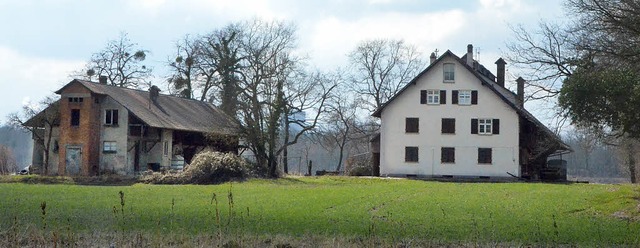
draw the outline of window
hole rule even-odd
[[[421,90],[420,99],[420,103],[423,104],[446,104],[446,91],[444,90]]]
[[[477,105],[477,91],[467,90],[453,90],[452,93],[452,104],[465,105]]]
[[[444,134],[455,134],[455,119],[453,118],[443,118],[441,122],[442,126],[441,128],[441,132]]]
[[[168,156],[169,152],[169,145],[168,141],[164,141],[163,146],[163,154],[164,156]]]
[[[454,82],[455,78],[455,65],[452,63],[445,63],[444,66],[444,82]]]
[[[69,97],[68,100],[70,103],[81,103],[83,102],[83,98],[81,97]]]
[[[492,119],[479,119],[478,122],[478,134],[492,134],[491,129],[492,131]]]
[[[440,97],[439,99],[440,94],[438,90],[427,90],[427,104],[439,104],[440,102]]]
[[[109,109],[105,111],[105,125],[110,125],[117,126],[118,124],[118,110],[116,109]]]
[[[442,147],[441,150],[441,163],[455,163],[455,148],[451,147]]]
[[[106,153],[116,153],[117,151],[117,143],[114,141],[104,141],[103,144],[103,152]]]
[[[492,149],[490,148],[478,148],[478,164],[491,164],[492,162]]]
[[[80,110],[78,109],[72,109],[71,112],[71,120],[70,125],[73,126],[79,126],[80,122]]]
[[[405,147],[405,162],[418,162],[418,147]]]
[[[471,91],[467,90],[460,90],[458,94],[458,104],[463,105],[470,105],[471,103]]]
[[[471,133],[474,134],[482,134],[486,135],[495,134],[499,134],[500,132],[500,120],[498,119],[472,119],[471,122]]]
[[[419,131],[419,118],[406,118],[406,123],[405,132],[408,133],[418,133]]]

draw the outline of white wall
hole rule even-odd
[[[128,110],[108,96],[101,99],[100,128],[100,169],[101,173],[106,172],[113,172],[119,174],[132,174],[134,168],[127,163],[127,157],[128,145],[127,141],[128,125]],[[105,114],[108,109],[118,109],[118,125],[116,126],[105,125]],[[104,141],[115,141],[117,144],[117,149],[116,153],[104,153]]]
[[[518,152],[519,119],[517,113],[486,86],[482,86],[480,80],[451,57],[446,57],[420,78],[415,85],[412,85],[385,108],[381,115],[381,175],[398,175],[413,174],[425,176],[438,175],[480,176],[509,177],[508,172],[519,177]],[[481,118],[500,119],[500,134],[494,135],[485,135],[471,134],[471,118]],[[429,89],[440,90],[447,90],[447,105],[434,105],[420,104],[420,91]],[[478,90],[478,105],[452,105],[452,90]],[[441,147],[455,147],[455,164],[440,164]],[[478,147],[487,148],[492,148],[492,164],[477,164],[477,153]],[[455,63],[455,83],[443,83],[443,63]],[[456,134],[441,134],[441,118],[456,118]],[[419,146],[419,163],[407,163],[404,158],[406,146]],[[405,133],[405,121],[407,117],[419,117],[419,133]]]

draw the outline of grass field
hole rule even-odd
[[[146,240],[144,244],[155,246],[151,241],[171,237],[169,247],[183,239],[206,243],[227,240],[253,240],[268,247],[272,245],[269,237],[276,237],[291,244],[316,246],[312,244],[368,246],[372,243],[390,245],[405,243],[433,245],[452,244],[463,245],[538,245],[561,244],[586,246],[603,245],[640,246],[640,186],[632,185],[551,184],[533,183],[450,183],[371,178],[321,177],[317,178],[287,178],[276,180],[252,180],[248,182],[208,186],[180,185],[87,186],[63,184],[0,183],[0,239],[5,241],[4,245],[19,244],[58,242],[69,245],[85,242],[130,242],[137,237]]]

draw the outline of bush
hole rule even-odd
[[[362,165],[358,166],[355,166],[351,168],[348,172],[348,175],[351,176],[371,176],[373,175],[371,166],[367,165]]]
[[[210,184],[221,183],[233,180],[243,180],[251,176],[249,164],[243,158],[231,153],[224,153],[207,151],[197,154],[194,158],[191,164],[186,166],[182,172],[171,172],[163,174],[158,172],[154,172],[142,178],[142,182],[162,184]]]

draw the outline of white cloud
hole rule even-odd
[[[69,74],[73,71],[83,67],[84,62],[59,60],[26,56],[8,48],[0,46],[0,89],[3,89],[2,107],[0,105],[0,124],[4,123],[6,116],[10,113],[20,111],[22,104],[30,104],[34,101],[37,102],[46,96],[51,94],[56,90],[69,81]]]
[[[409,14],[405,13],[383,13],[351,21],[332,17],[327,18],[318,21],[309,37],[306,41],[311,49],[312,57],[321,64],[334,64],[340,60],[345,61],[347,53],[353,49],[360,41],[379,38],[402,39],[424,51],[434,49],[436,44],[443,43],[452,35],[458,32],[464,25],[465,20],[462,11],[456,10],[442,12]]]

